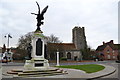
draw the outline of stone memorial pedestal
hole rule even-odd
[[[25,77],[23,76],[28,77],[38,77],[47,76],[51,76],[58,75],[67,74],[67,72],[62,69],[57,68],[53,67],[50,67],[47,59],[45,59],[46,53],[46,44],[47,46],[46,41],[44,35],[40,32],[35,32],[34,34],[33,32],[32,44],[31,42],[32,49],[29,51],[31,51],[31,55],[28,55],[32,58],[30,60],[26,60],[24,67],[24,69],[14,69],[10,71],[9,71],[6,73],[10,75],[10,74],[17,77]]]
[[[49,64],[47,59],[45,59],[46,47],[47,43],[46,45],[46,41],[44,35],[40,32],[35,32],[34,34],[33,32],[32,44],[31,42],[32,48],[31,57],[33,58],[30,60],[26,60],[24,67],[25,70],[47,70],[49,68]]]

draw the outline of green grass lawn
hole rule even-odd
[[[56,66],[60,68],[64,68],[77,69],[82,70],[86,72],[87,73],[92,73],[100,71],[104,69],[105,67],[101,65],[93,64],[88,64],[84,65],[70,65],[58,66]]]

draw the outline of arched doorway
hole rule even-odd
[[[67,59],[71,59],[71,53],[69,51],[67,54]]]

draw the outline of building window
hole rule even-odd
[[[64,57],[62,51],[60,54],[60,57]]]
[[[108,51],[107,49],[107,53],[110,53],[109,49]]]
[[[112,52],[114,56],[115,52],[115,51],[113,50]]]
[[[114,57],[113,55],[113,59],[116,59],[115,55]]]
[[[71,53],[69,51],[67,54],[67,59],[71,59]]]
[[[113,54],[115,52],[113,49]]]

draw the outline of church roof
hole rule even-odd
[[[76,50],[75,44],[71,43],[48,43],[48,46],[55,47],[53,48],[64,50]]]

